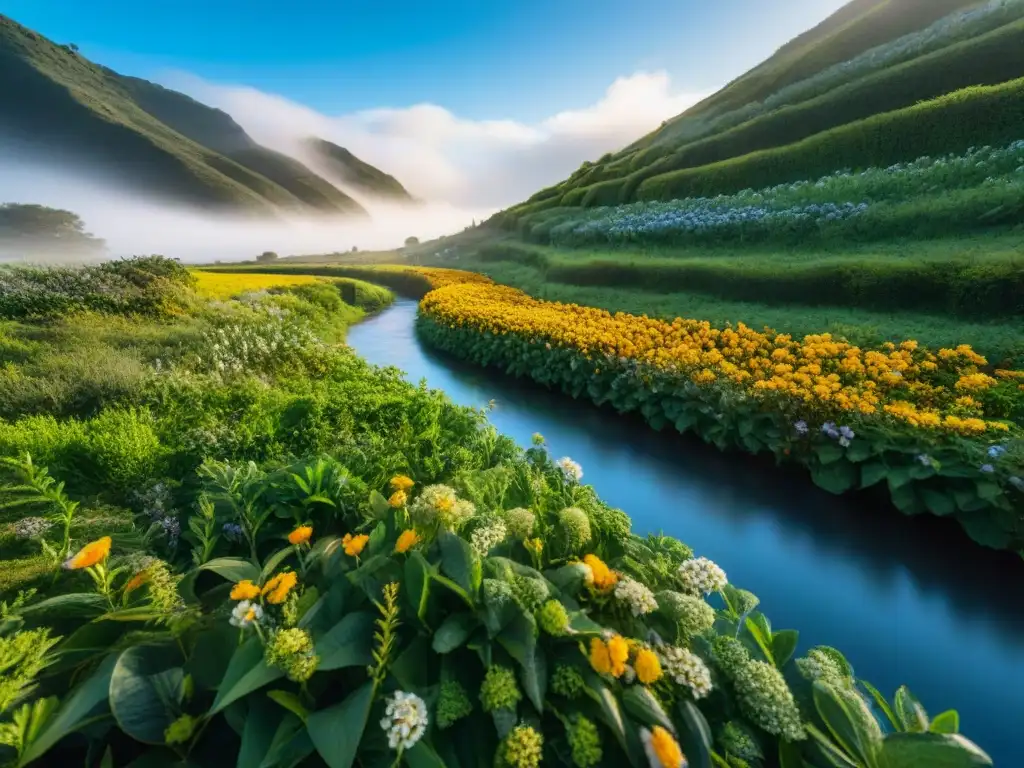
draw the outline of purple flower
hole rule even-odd
[[[242,540],[243,536],[243,529],[239,524],[231,523],[225,523],[222,528],[223,533],[229,540],[237,542]]]
[[[821,426],[821,431],[829,437],[836,440],[840,435],[839,431],[838,431],[834,422],[827,422]]]
[[[1006,453],[1007,451],[1006,447],[1001,445],[994,445],[989,448],[987,453],[989,457],[993,459],[997,459]]]
[[[851,428],[847,426],[843,426],[839,428],[840,435],[848,441],[852,440],[855,436],[855,432]]]
[[[980,467],[980,471],[987,474],[995,471],[994,467],[990,464],[985,464]]]

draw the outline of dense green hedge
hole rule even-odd
[[[710,165],[667,173],[645,180],[637,190],[637,199],[671,199],[695,196],[709,196],[824,176],[840,168],[882,167],[928,155],[965,152],[971,146],[983,144],[1007,144],[1019,138],[1024,126],[1024,77],[996,86],[967,88],[933,100],[838,127],[787,146],[764,150]]]
[[[584,205],[604,205],[633,199],[637,188],[644,180],[667,172],[706,165],[745,155],[755,151],[790,144],[826,130],[878,114],[903,108],[971,86],[999,84],[1024,75],[1024,21],[1019,21],[977,38],[965,41],[850,83],[814,99],[773,111],[728,130],[683,146],[667,156],[660,151],[644,159],[642,168],[631,174],[622,185],[614,185],[619,199],[610,201],[604,187],[592,190],[584,200]]]

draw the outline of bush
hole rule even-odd
[[[967,88],[934,100],[832,129],[791,145],[756,152],[711,165],[666,173],[646,179],[638,187],[637,198],[647,200],[707,196],[784,183],[827,174],[841,168],[883,167],[918,157],[952,152],[961,153],[973,146],[984,144],[1006,145],[1019,138],[1020,127],[1024,122],[1024,77],[998,86]]]

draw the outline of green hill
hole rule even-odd
[[[317,158],[321,159],[330,170],[337,174],[340,179],[369,194],[411,203],[414,199],[396,178],[359,159],[348,150],[329,141],[315,137],[307,140],[307,145]]]
[[[950,138],[948,146],[931,136],[925,148],[914,123],[916,105],[925,101],[949,110],[949,120],[965,117],[961,102],[949,94],[975,95],[975,86],[996,87],[1024,76],[1024,4],[1018,0],[853,0],[819,25],[780,48],[773,56],[707,99],[622,150],[585,164],[564,182],[536,193],[524,204],[509,209],[513,217],[558,206],[616,205],[640,199],[667,199],[693,188],[697,194],[716,194],[754,185],[786,183],[821,173],[820,157],[811,167],[801,167],[799,143],[820,138],[819,144],[831,144],[830,134],[892,114],[886,162],[909,160],[933,152],[960,152],[972,144],[1004,142],[1007,127],[972,121],[942,133]],[[725,162],[737,169],[769,150],[780,159],[780,173],[738,187],[732,182],[717,189],[713,183],[684,186],[669,181],[680,175],[717,177]],[[872,156],[861,147],[834,154],[826,171],[859,167]],[[936,126],[948,121],[942,115],[932,112]],[[854,129],[841,135],[847,139],[856,134]]]
[[[0,138],[53,159],[95,168],[125,185],[145,193],[205,207],[254,210],[272,213],[274,209],[313,210],[336,214],[366,214],[362,206],[296,160],[258,145],[230,116],[179,93],[136,78],[124,77],[0,15]]]

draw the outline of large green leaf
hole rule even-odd
[[[238,647],[232,657],[224,676],[218,688],[217,696],[208,714],[214,715],[238,699],[283,676],[283,671],[267,665],[264,659],[263,648],[258,638],[251,637]]]
[[[249,768],[259,765],[268,753],[280,729],[290,727],[293,731],[301,726],[296,717],[285,714],[271,701],[263,697],[253,697],[249,704],[235,768]]]
[[[165,646],[133,646],[120,653],[111,677],[109,692],[110,708],[121,730],[137,741],[150,744],[164,744],[164,731],[180,715],[180,704],[184,695],[184,670],[175,664],[180,658],[175,649]]]
[[[413,639],[405,649],[391,662],[389,670],[402,688],[406,690],[411,690],[423,688],[429,685],[431,672],[436,670],[435,658],[427,638],[420,635]]]
[[[681,700],[678,706],[680,721],[680,743],[684,753],[687,757],[690,768],[711,768],[712,762],[712,749],[713,740],[710,727],[704,716],[695,704],[689,700]]]
[[[18,766],[26,766],[38,759],[63,737],[85,725],[93,719],[104,715],[108,710],[107,700],[109,695],[110,681],[118,657],[112,654],[103,660],[97,670],[68,696],[57,711],[44,725],[36,737],[26,749],[19,762]]]
[[[365,666],[372,662],[372,650],[374,626],[374,618],[372,614],[363,611],[347,615],[316,642],[315,652],[320,658],[319,670],[327,671],[352,666]]]
[[[660,725],[675,735],[676,729],[670,718],[658,701],[645,686],[634,685],[626,688],[622,696],[622,702],[626,712],[639,722],[648,727]]]
[[[880,691],[867,681],[861,680],[858,682],[865,688],[881,711],[886,717],[893,729],[900,730],[902,727],[901,723],[892,709],[888,701]]]
[[[871,765],[880,743],[882,735],[878,724],[866,703],[856,691],[843,689],[817,681],[813,684],[813,698],[816,710],[838,744],[850,755],[856,755],[865,765]]]
[[[776,666],[781,669],[792,657],[798,644],[799,634],[796,630],[788,629],[776,631],[772,634],[771,643],[773,657]]]
[[[260,581],[267,581],[271,576],[286,559],[294,554],[295,550],[291,545],[280,550],[267,559],[259,576]]]
[[[537,630],[536,621],[532,614],[519,612],[498,636],[498,641],[520,665],[521,679],[524,690],[538,712],[542,712],[547,683],[547,664],[543,651],[537,644]]]
[[[260,581],[260,571],[252,562],[239,558],[224,557],[212,560],[198,567],[199,571],[211,571],[234,583],[244,580],[256,582]]]
[[[811,738],[808,750],[812,759],[809,765],[816,765],[829,766],[833,768],[864,768],[850,757],[827,736],[811,724],[806,724],[805,727]]]
[[[831,493],[838,495],[846,492],[856,485],[860,478],[859,466],[842,459],[835,462],[812,469],[812,479],[816,485]]]
[[[879,768],[977,768],[994,765],[991,758],[977,746],[962,736],[954,734],[916,733],[899,733],[889,735],[883,743]]]
[[[432,644],[433,650],[440,654],[447,654],[462,646],[467,640],[472,632],[479,624],[478,618],[473,614],[466,612],[460,612],[449,615],[434,634]]]
[[[414,551],[407,560],[404,567],[405,585],[403,592],[407,599],[413,612],[421,621],[426,622],[429,602],[430,588],[430,566],[419,551]]]
[[[434,748],[427,743],[425,739],[420,739],[413,747],[404,752],[405,761],[410,768],[447,768],[445,763],[434,749]]]
[[[450,533],[443,533],[438,540],[441,551],[441,570],[467,593],[475,601],[482,579],[482,568],[480,559],[467,541],[458,535]]]
[[[102,615],[109,607],[106,598],[96,593],[70,593],[46,599],[20,610],[21,615],[27,617],[31,616],[35,620],[39,620],[40,616],[58,615],[62,618],[83,617],[94,617]]]
[[[354,764],[359,745],[365,729],[373,699],[373,683],[366,683],[337,705],[312,713],[307,720],[307,731],[317,751],[330,768],[349,768]]]
[[[929,727],[929,718],[926,711],[921,703],[910,691],[906,686],[901,686],[897,691],[894,698],[894,710],[903,731],[910,732],[926,732]]]

